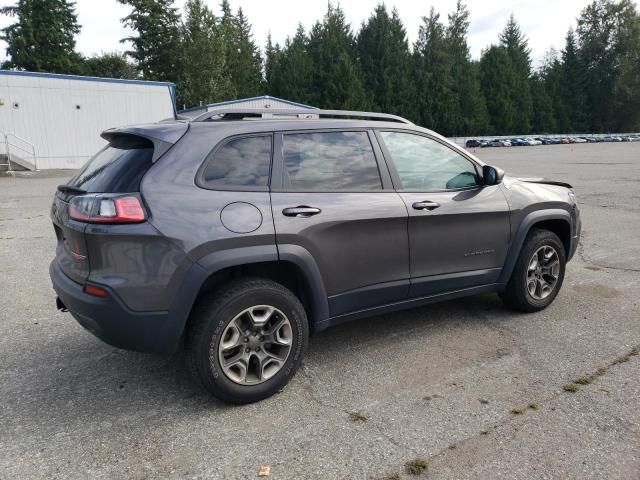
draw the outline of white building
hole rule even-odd
[[[0,164],[6,164],[8,147],[11,160],[27,169],[77,168],[81,166],[106,143],[100,136],[101,131],[109,128],[127,125],[160,121],[175,116],[175,87],[174,83],[114,79],[0,70]]]
[[[261,109],[265,108],[278,109],[298,109],[302,110],[317,109],[315,107],[271,96],[261,96],[227,101],[215,103],[211,103],[182,110],[177,113],[183,117],[195,118],[203,113],[227,108],[248,109]]]

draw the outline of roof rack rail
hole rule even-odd
[[[236,109],[219,109],[204,113],[192,119],[193,122],[217,121],[263,119],[291,119],[302,120],[306,119],[311,120],[325,118],[346,118],[396,122],[413,125],[413,123],[402,117],[390,114],[374,112],[369,112],[338,110],[333,110],[311,109],[307,110],[293,109],[270,109],[266,108],[260,109],[234,108]]]

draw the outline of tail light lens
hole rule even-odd
[[[130,194],[126,195],[100,194],[75,196],[70,200],[69,210],[72,219],[89,223],[117,224],[130,223],[137,223],[144,222],[147,217],[145,209],[139,196]]]

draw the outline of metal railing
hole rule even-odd
[[[38,171],[35,145],[23,138],[11,132],[0,132],[5,148],[5,153],[7,157],[7,163],[0,163],[0,166],[7,166],[8,171],[12,171],[11,164],[11,155],[14,150],[20,151],[27,155],[27,158],[21,157],[22,158],[33,165],[33,169]]]

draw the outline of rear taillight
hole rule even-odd
[[[113,224],[130,223],[138,223],[146,220],[146,212],[140,198],[136,195],[91,194],[73,197],[70,202],[69,209],[70,217],[75,220],[91,223],[109,223]]]

